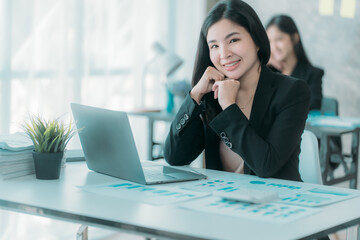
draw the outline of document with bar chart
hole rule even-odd
[[[282,224],[290,222],[316,213],[321,209],[289,205],[272,202],[261,204],[254,204],[242,202],[228,200],[222,199],[218,197],[207,197],[205,198],[198,199],[180,204],[179,207],[190,210],[230,216],[261,221],[265,221],[274,223],[278,224]]]
[[[142,202],[154,205],[162,205],[174,203],[197,198],[205,196],[210,195],[210,193],[198,192],[182,189],[172,188],[168,187],[148,186],[134,183],[123,180],[121,180],[112,183],[95,185],[85,186],[78,186],[83,190],[89,192],[125,199]]]
[[[331,187],[323,187],[311,184],[307,184],[290,181],[284,181],[276,179],[264,179],[260,178],[255,180],[247,178],[234,179],[218,178],[213,180],[212,179],[187,183],[182,185],[181,188],[198,192],[209,192],[222,191],[229,192],[236,191],[242,188],[249,189],[254,189],[264,191],[276,192],[280,199],[277,203],[296,205],[300,206],[315,207],[322,206],[341,201],[355,197],[360,195],[359,193],[349,189],[341,189],[331,190]]]

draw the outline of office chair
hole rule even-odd
[[[339,112],[339,105],[337,99],[329,97],[323,97],[322,100],[320,112],[321,112],[321,115],[325,115],[338,116]]]
[[[315,135],[311,131],[305,130],[302,135],[301,145],[300,147],[301,151],[299,157],[299,170],[301,177],[304,182],[318,184],[322,184],[322,176],[321,172],[319,156],[318,141]]]
[[[299,157],[299,170],[301,177],[304,182],[316,184],[323,184],[320,164],[319,153],[318,140],[314,133],[305,129],[302,135],[301,145],[300,147],[301,151]],[[329,240],[329,237],[323,237],[318,240]],[[337,239],[337,233],[334,233],[334,234]],[[337,105],[337,100],[336,103]]]

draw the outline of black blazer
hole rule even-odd
[[[298,63],[295,67],[291,75],[293,77],[304,80],[310,88],[311,94],[310,110],[320,110],[321,106],[322,98],[322,78],[324,74],[324,72],[322,69],[312,66],[309,64],[302,63]]]
[[[223,170],[222,164],[219,154],[219,141],[223,140],[226,145],[243,158],[245,163],[244,172],[262,177],[271,177],[301,181],[298,169],[301,136],[304,129],[310,102],[310,91],[305,82],[277,73],[272,72],[268,67],[262,66],[260,77],[254,98],[249,121],[235,103],[219,113],[207,126],[200,118],[200,114],[203,110],[203,106],[198,104],[188,95],[179,110],[172,124],[166,141],[164,154],[167,162],[172,165],[188,165],[205,149],[206,168],[219,170]]]

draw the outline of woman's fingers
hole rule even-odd
[[[240,85],[240,82],[236,80],[232,79],[223,79],[225,80],[215,82],[212,88],[212,90],[214,93],[214,99],[218,99],[220,106],[224,109],[228,106],[236,102],[236,99]]]
[[[212,90],[214,93],[214,99],[217,99],[218,97],[218,89],[219,85],[218,87],[218,82],[215,82],[213,86],[212,85]]]
[[[215,83],[215,82],[224,80],[225,77],[226,76],[216,69],[216,68],[209,66],[207,68],[199,81],[190,92],[191,97],[198,103],[199,103],[204,95],[209,92],[212,91],[216,92],[216,97],[219,95],[215,89],[213,91],[213,87]]]
[[[225,75],[218,71],[217,69],[213,68],[212,69],[211,75],[213,80],[216,81],[221,81],[225,79]]]

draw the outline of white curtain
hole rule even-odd
[[[29,113],[43,115],[47,117],[57,117],[63,114],[69,114],[69,103],[73,101],[87,104],[116,109],[131,109],[140,105],[138,87],[142,83],[141,74],[144,64],[151,58],[150,46],[155,41],[164,41],[169,28],[167,24],[169,1],[163,0],[142,1],[122,0],[108,0],[104,1],[92,0],[54,0],[50,1],[42,0],[3,0],[3,4],[11,5],[7,23],[11,22],[11,37],[7,39],[11,48],[10,54],[11,58],[8,64],[9,86],[4,86],[9,93],[9,98],[1,103],[3,107],[9,104],[7,117],[2,117],[1,128],[2,133],[17,131],[19,125]]]
[[[12,133],[21,130],[20,126],[29,114],[38,114],[47,118],[55,118],[61,116],[71,119],[69,104],[75,102],[117,110],[128,110],[141,107],[162,108],[166,107],[166,93],[163,85],[157,76],[151,76],[143,71],[145,66],[155,56],[150,46],[157,41],[168,51],[179,55],[185,62],[176,74],[177,78],[185,78],[190,81],[199,32],[205,13],[205,0],[101,0],[0,0],[0,134]],[[31,239],[28,234],[38,234],[30,231],[32,218],[15,214],[7,215],[5,211],[0,211],[0,239]],[[147,127],[145,123],[134,130],[135,140],[140,139],[139,151],[141,156],[145,156],[146,137],[142,135]],[[64,240],[61,230],[55,233],[59,238]],[[51,221],[41,220],[45,224],[51,226]],[[37,236],[41,236],[40,231]],[[1,235],[5,234],[8,238]]]

